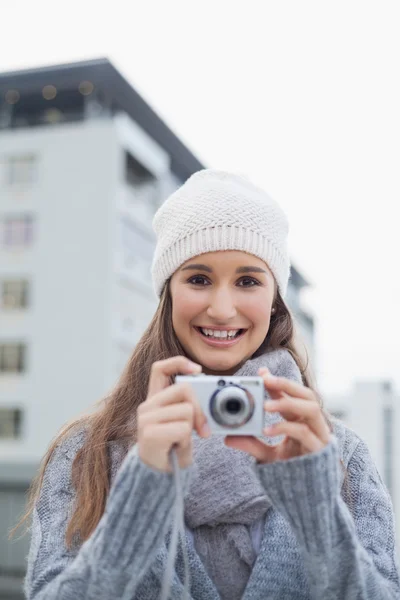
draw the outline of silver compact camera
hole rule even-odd
[[[174,378],[176,383],[189,383],[192,388],[209,424],[212,434],[223,435],[239,435],[262,436],[264,424],[264,387],[263,378],[256,376],[215,376],[201,374],[197,375],[178,375]]]

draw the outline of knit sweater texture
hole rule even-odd
[[[273,464],[257,465],[257,472],[272,504],[266,515],[261,547],[243,596],[243,600],[392,600],[400,598],[399,571],[395,547],[394,518],[391,500],[365,444],[352,430],[335,419],[333,440],[320,451]],[[112,484],[104,515],[90,538],[79,548],[68,550],[64,542],[66,527],[74,503],[74,492],[71,480],[71,468],[74,457],[84,441],[84,432],[78,432],[57,448],[46,470],[43,487],[33,515],[31,544],[24,592],[29,600],[158,600],[168,554],[175,496],[173,476],[148,467],[139,459],[136,445],[125,455],[119,444],[109,444]],[[205,570],[189,538],[188,545],[191,576],[190,599],[195,600],[219,600],[218,592]],[[179,549],[169,597],[176,600],[182,597],[184,574],[183,554]],[[339,457],[347,469],[349,505],[343,499],[343,474]],[[184,493],[189,489],[193,465],[181,471]]]

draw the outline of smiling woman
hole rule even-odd
[[[263,598],[395,600],[400,595],[392,502],[365,445],[355,433],[328,415],[311,383],[310,368],[303,364],[296,349],[292,316],[284,300],[291,268],[287,248],[288,223],[282,210],[266,193],[241,176],[214,170],[198,171],[161,206],[152,222],[158,238],[152,266],[153,286],[160,300],[154,317],[136,347],[115,389],[89,414],[67,425],[49,448],[32,491],[27,517],[33,514],[31,547],[25,588],[28,599],[154,600],[168,597],[162,584],[165,572],[171,584],[170,597],[197,600],[250,600]],[[265,436],[211,436],[206,417],[190,386],[173,381],[176,375],[201,373],[261,377],[265,390]],[[187,554],[179,552],[175,565],[168,557],[175,538],[170,531],[173,521],[185,524]],[[184,494],[176,496],[169,455],[174,447]],[[189,566],[191,584],[186,588],[185,567]],[[346,468],[346,482],[340,464]]]
[[[172,319],[174,329],[187,355],[193,360],[202,365],[206,374],[233,374],[250,358],[261,345],[268,332],[272,307],[276,294],[276,287],[272,273],[266,264],[260,259],[243,252],[231,250],[223,252],[214,252],[201,255],[201,263],[193,259],[188,261],[172,275],[170,286],[172,301]]]

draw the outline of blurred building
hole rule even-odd
[[[23,509],[25,491],[49,443],[61,425],[96,402],[112,387],[156,308],[156,300],[151,286],[150,267],[155,242],[151,226],[151,219],[160,202],[192,174],[203,166],[107,60],[101,59],[88,62],[0,74],[0,598],[19,598],[29,539],[8,543],[6,539],[7,530]],[[309,345],[313,346],[313,320],[301,309],[300,294],[306,282],[295,268],[289,288],[289,298]]]
[[[327,397],[325,401],[328,410],[352,429],[366,442],[380,474],[391,496],[396,516],[400,515],[400,479],[399,475],[400,455],[400,442],[396,434],[400,429],[400,395],[395,392],[390,381],[376,381],[357,381],[350,393],[346,395]],[[400,538],[400,522],[397,517],[396,527],[398,545]]]
[[[288,287],[287,294],[285,299],[290,308],[294,319],[295,327],[298,333],[299,337],[298,349],[302,355],[303,359],[310,364],[314,376],[316,364],[315,349],[315,323],[314,318],[304,306],[302,300],[302,291],[311,285],[294,265],[292,265],[290,279]]]

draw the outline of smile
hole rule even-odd
[[[193,327],[205,343],[211,346],[218,347],[229,347],[239,342],[247,332],[247,329],[225,330],[221,330],[211,329],[199,327]]]

